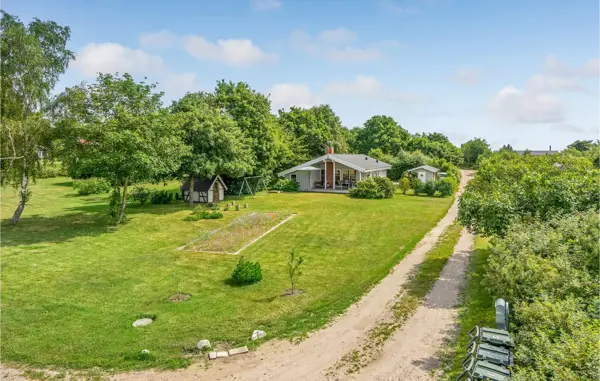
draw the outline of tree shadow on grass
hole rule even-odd
[[[6,247],[44,243],[57,243],[67,241],[82,236],[95,236],[109,232],[115,228],[110,225],[106,215],[95,213],[74,213],[51,217],[47,217],[40,215],[29,216],[21,218],[17,225],[11,224],[9,219],[2,220],[1,224],[2,230],[2,239],[1,246]]]

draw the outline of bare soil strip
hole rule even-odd
[[[456,200],[447,213],[439,222],[400,263],[393,268],[390,274],[368,292],[364,297],[328,326],[309,335],[307,339],[297,344],[282,340],[276,340],[265,343],[256,351],[239,356],[215,360],[209,363],[205,360],[179,371],[148,371],[124,373],[111,376],[110,380],[134,381],[183,380],[224,380],[249,381],[268,380],[277,381],[307,380],[314,381],[332,379],[325,374],[343,355],[363,345],[369,331],[389,316],[389,306],[430,249],[434,246],[444,229],[452,223],[457,215],[458,196],[473,175],[473,171],[462,171],[463,177]],[[457,250],[447,264],[426,301],[384,347],[382,355],[359,373],[351,375],[338,375],[336,379],[385,380],[416,380],[427,379],[429,372],[437,363],[433,356],[442,343],[441,337],[454,323],[456,316],[456,304],[469,249],[472,244],[472,236],[463,234],[457,245]],[[21,378],[8,378],[15,381]]]

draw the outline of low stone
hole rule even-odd
[[[149,318],[141,318],[143,319],[139,319],[133,322],[132,325],[134,327],[141,327],[146,326],[154,322],[153,321],[153,320]]]
[[[218,351],[217,353],[216,351],[217,358],[228,357],[229,355],[227,351]]]
[[[251,335],[251,340],[255,340],[260,339],[266,337],[266,332],[261,330],[254,330],[252,336]]]
[[[232,356],[239,354],[247,353],[248,351],[247,345],[242,347],[240,347],[228,350],[229,355]]]
[[[211,345],[209,340],[201,340],[197,342],[196,348],[201,350],[207,348],[211,348]]]
[[[216,352],[212,351],[214,352],[209,352],[208,354],[209,360],[213,360],[217,358],[217,352]]]

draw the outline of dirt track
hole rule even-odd
[[[265,343],[257,351],[244,355],[212,361],[206,370],[203,363],[195,364],[184,370],[167,372],[149,371],[125,373],[112,376],[111,380],[127,381],[198,380],[268,380],[272,381],[357,379],[362,380],[427,380],[430,376],[429,370],[436,367],[435,353],[440,347],[448,329],[452,327],[456,317],[456,304],[466,265],[472,245],[472,236],[464,230],[451,258],[443,269],[441,276],[428,296],[426,301],[404,325],[402,329],[396,332],[384,346],[382,354],[357,374],[350,376],[343,374],[326,376],[327,371],[345,354],[361,346],[368,331],[389,314],[388,306],[408,279],[411,273],[423,260],[427,252],[434,246],[444,229],[453,222],[457,214],[456,200],[446,215],[390,273],[357,303],[352,306],[341,316],[328,326],[312,334],[305,340],[297,344],[279,340]],[[472,171],[464,171],[459,193],[473,176]],[[3,375],[12,374],[11,380],[22,380],[12,371],[2,371]]]

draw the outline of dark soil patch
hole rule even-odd
[[[188,300],[191,296],[191,294],[183,293],[179,293],[172,295],[169,297],[169,301],[172,302],[176,303]]]

